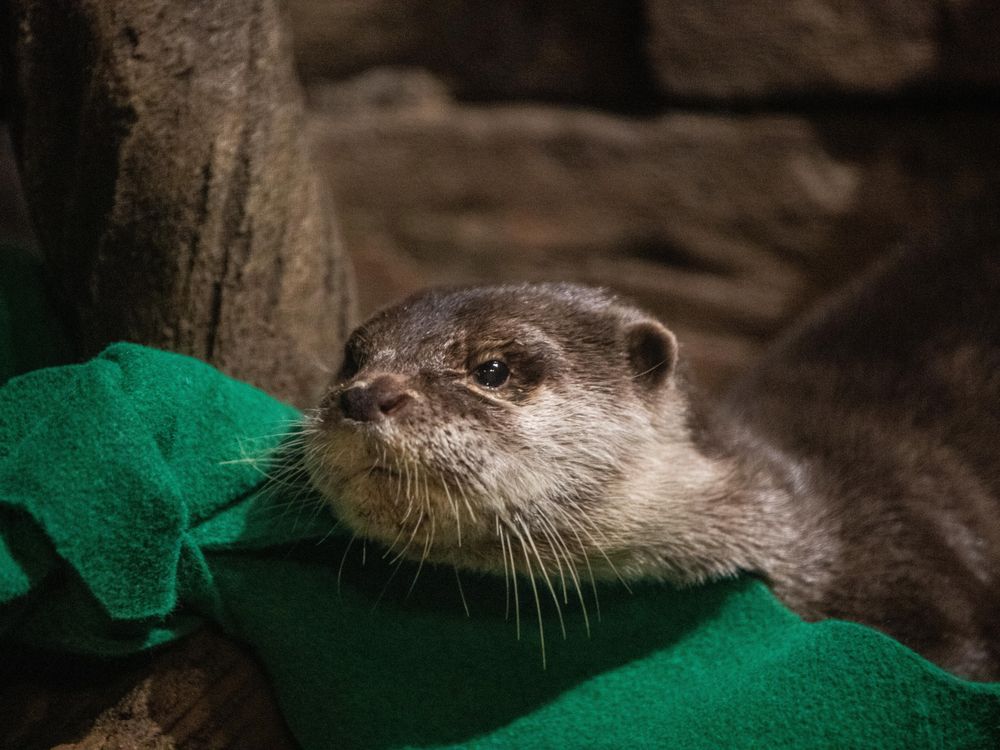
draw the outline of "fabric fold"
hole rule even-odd
[[[297,411],[193,359],[121,343],[87,363],[30,372],[0,387],[0,638],[64,651],[112,657],[162,645],[211,620],[253,647],[266,668],[293,732],[305,748],[671,747],[675,748],[1000,747],[1000,684],[974,684],[948,675],[889,638],[868,628],[841,622],[806,623],[783,607],[761,583],[746,578],[680,591],[662,585],[639,586],[633,594],[611,584],[579,592],[541,589],[538,600],[526,581],[514,592],[500,579],[402,562],[343,532],[278,446],[295,435]]]

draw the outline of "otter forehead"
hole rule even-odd
[[[629,308],[622,307],[614,296],[603,290],[566,283],[545,283],[433,290],[421,293],[377,314],[353,334],[347,346],[370,366],[393,368],[443,366],[464,358],[488,354],[490,349],[514,345],[547,347],[565,355],[617,346],[622,322],[631,317]]]

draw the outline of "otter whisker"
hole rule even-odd
[[[470,618],[470,611],[466,599],[457,566],[453,566],[453,568],[462,604],[467,618]]]
[[[559,547],[549,530],[546,526],[544,517],[538,517],[539,530],[546,539],[552,552],[552,556],[557,568],[558,573],[560,578],[564,604],[568,604],[568,593],[566,581],[562,563],[559,556]]]
[[[237,436],[236,439],[239,446],[245,451],[246,447],[255,443],[266,443],[280,440],[287,444],[300,443],[316,431],[310,427],[297,428],[299,427],[291,424],[282,431],[271,433],[256,434],[251,436],[245,435]]]
[[[520,634],[521,630],[520,626],[519,595],[516,568],[514,560],[514,556],[510,537],[501,530],[501,536],[506,538],[506,545],[508,554],[510,559],[511,579],[513,590],[513,597],[515,605],[515,625],[516,639],[520,641]]]
[[[406,486],[406,493],[407,497],[412,497],[415,495],[411,490],[411,475],[409,470],[410,466],[410,462],[408,456],[404,461],[405,476]]]
[[[550,538],[557,548],[561,548],[564,558],[567,564],[567,570],[573,583],[582,611],[586,634],[590,638],[590,625],[586,602],[584,597],[578,568],[563,537],[547,517],[540,520],[551,529],[554,539]],[[565,582],[563,580],[565,597]]]
[[[285,446],[281,446],[254,461],[246,462],[266,479],[257,493],[261,499],[266,500],[275,494],[281,487],[297,491],[291,501],[286,504],[288,508],[298,503],[302,496],[313,490],[308,480],[308,473],[304,460],[304,455],[311,455],[313,447],[307,446],[305,450],[288,451]],[[259,505],[258,509],[277,507]],[[319,506],[322,507],[322,499],[317,497]]]
[[[315,546],[320,546],[328,540],[340,525],[339,521],[335,521],[330,528],[315,544]]]
[[[428,551],[432,550],[436,529],[436,514],[431,513],[431,506],[430,491],[427,482],[426,471],[424,475],[425,502],[430,516],[430,521],[431,525],[429,538]]]
[[[393,540],[386,548],[380,558],[384,560],[393,553],[395,546],[398,542],[406,530],[405,526],[401,525],[399,530]]]
[[[388,563],[391,564],[401,561],[407,551],[412,543],[419,529],[420,525],[425,517],[425,511],[422,507],[406,544]]]
[[[449,504],[453,511],[456,523],[457,543],[458,547],[462,547],[461,523],[459,509],[457,504],[453,499],[445,481],[440,483],[443,488]]]
[[[501,549],[501,558],[503,563],[505,592],[505,613],[504,617],[505,621],[509,621],[510,607],[510,591],[509,572],[506,555],[504,535],[500,525],[500,520],[499,515],[495,515],[495,529],[498,536]]]
[[[421,556],[413,579],[406,593],[406,598],[409,598],[413,591],[432,546],[436,528],[435,516],[430,506],[429,492],[426,482],[426,477],[424,477],[424,482],[425,492],[421,499],[421,504],[430,522],[430,532],[425,538]],[[414,483],[418,490],[420,477],[417,464],[415,462],[414,467]]]
[[[290,466],[282,465],[277,468],[277,474],[273,474],[264,469],[260,465],[261,461],[247,464],[265,478],[264,487],[271,485],[297,487],[298,485],[288,481],[289,477],[296,475],[299,471],[298,467],[294,467],[294,472]],[[304,466],[301,471],[305,471]]]
[[[412,581],[406,593],[406,598],[408,599],[415,587],[423,567],[428,555],[433,534],[433,516],[431,517],[432,529],[432,534],[425,538],[423,550],[416,570]]]
[[[525,540],[513,527],[509,527],[517,536],[523,552],[527,570],[536,605],[536,611],[541,647],[542,667],[545,671],[547,664],[543,620],[539,595]]]
[[[474,512],[465,489],[463,481],[456,475],[456,485],[462,497],[464,503],[469,513],[470,518],[473,524],[477,523],[477,518]]]
[[[252,451],[247,442],[241,439],[237,440],[240,457],[218,461],[218,465],[265,462],[269,461],[278,456],[296,451],[308,446],[313,436],[313,432],[304,432],[300,433],[288,433],[265,436],[258,436],[252,439],[255,444]]]
[[[579,589],[579,579],[576,573],[576,566],[571,557],[562,536],[552,523],[546,517],[540,517],[539,522],[539,527],[552,548],[552,553],[559,571],[559,579],[562,585],[563,595],[563,604],[569,604],[569,587],[566,582],[566,577],[563,569],[562,560],[566,561],[565,573],[569,575],[571,583],[575,588]]]
[[[402,560],[400,560],[393,568],[373,604],[370,611],[374,613],[390,586],[396,575],[402,566]]]
[[[290,420],[285,423],[286,426],[278,432],[254,435],[252,436],[237,436],[237,441],[242,450],[247,443],[257,442],[267,442],[284,439],[290,443],[296,440],[301,440],[315,432],[315,428],[311,424],[298,420]]]
[[[406,529],[405,523],[414,508],[414,499],[411,494],[407,499],[407,507],[405,513],[398,523],[400,527],[399,531],[383,555],[383,560],[392,553],[394,547]],[[424,516],[425,511],[421,510],[420,515],[412,530],[406,545],[389,563],[397,562],[402,558],[412,542]],[[397,479],[396,483],[397,489],[396,498],[393,504],[398,507],[399,495],[402,488],[402,474],[400,460],[396,456],[394,463]],[[402,464],[403,471],[409,476],[409,470],[405,459]]]
[[[428,550],[429,552],[433,547],[433,542],[436,530],[437,514],[432,506],[430,489],[427,477],[427,473],[425,470],[420,477],[423,483],[423,503],[427,509],[431,527],[429,536],[430,540]]]
[[[393,461],[393,475],[395,479],[396,492],[393,501],[395,507],[399,506],[401,497],[403,492],[403,488],[402,469],[399,456],[394,454]],[[413,504],[412,498],[407,496],[407,508],[401,520],[401,523],[405,522],[412,510]]]
[[[410,480],[409,461],[404,457],[401,465],[402,473],[406,481],[406,494],[408,501],[407,510],[401,522],[400,535],[405,529],[403,523],[409,515],[414,504],[414,498],[410,491]],[[406,553],[413,541],[425,514],[422,507],[420,513],[412,529],[406,544],[389,562],[392,564],[398,562]],[[397,495],[404,479],[400,478],[397,481]],[[396,542],[395,538],[393,543],[387,551],[386,555],[390,553]],[[397,462],[397,468],[401,467]]]
[[[618,570],[608,555],[604,548],[589,532],[584,524],[580,523],[578,528],[590,541],[607,563],[610,569],[629,593],[633,593],[631,588],[628,583]],[[585,515],[581,513],[582,519],[587,522],[593,524]],[[603,536],[599,529],[594,525],[595,530]],[[568,513],[564,515],[567,520],[571,518]],[[578,509],[575,503],[571,503],[574,509]]]
[[[564,640],[566,639],[566,631],[559,599],[537,546],[536,545],[532,534],[523,519],[519,517],[514,517],[524,532],[524,538],[526,538],[538,562],[539,569],[552,597],[556,610],[562,635]]]
[[[309,505],[314,505],[321,510],[326,504],[322,497],[315,496],[310,489],[304,489],[297,492],[291,497],[279,502],[274,501],[275,493],[260,493],[254,504],[248,511],[248,517],[253,519],[268,518],[276,522],[286,518],[293,509],[300,515]]]
[[[384,560],[393,553],[395,546],[405,532],[405,522],[412,508],[412,498],[408,503],[406,512],[399,522],[399,529],[396,535],[380,557]],[[394,508],[399,506],[401,490],[401,480],[399,477],[399,462],[398,457],[393,456],[393,474],[396,478],[396,493],[393,502]],[[383,451],[380,463],[384,464],[388,456],[387,451]]]
[[[239,465],[246,464],[258,469],[260,464],[268,462],[271,458],[266,455],[261,455],[259,456],[246,456],[236,459],[223,460],[218,462],[217,465],[223,466],[230,465]]]
[[[307,497],[312,491],[311,487],[307,484],[297,486],[295,492],[289,500],[289,508],[295,507],[297,510],[292,526],[293,534],[297,531],[300,522],[301,522],[303,513],[307,511],[308,504],[303,502],[303,498]],[[315,508],[309,515],[309,522],[312,522],[325,505],[319,497],[314,504]]]
[[[357,534],[353,533],[345,548],[340,564],[338,568],[337,581],[337,589],[338,597],[341,593],[341,586],[342,576],[349,551],[357,538]]]
[[[258,495],[265,498],[271,497],[280,490],[285,489],[298,491],[304,489],[311,489],[305,468],[300,459],[296,458],[275,466],[271,466],[265,471],[258,466],[253,467],[265,478],[257,490]]]
[[[317,501],[313,503],[315,506],[308,519],[308,524],[314,523],[319,515],[327,505],[321,496],[315,494],[313,487],[308,482],[304,482],[294,496],[293,501],[299,503],[311,494],[315,495]]]
[[[581,552],[581,556],[587,569],[589,579],[595,603],[595,612],[597,617],[597,621],[601,622],[601,613],[597,586],[595,576],[591,564],[590,559],[585,546],[577,531],[576,525],[571,517],[567,514],[563,513],[563,518],[566,522],[571,532],[576,540]],[[589,623],[588,625],[588,635],[589,633]]]

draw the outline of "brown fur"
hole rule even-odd
[[[751,437],[747,452],[762,442],[794,464],[808,478],[806,487],[792,493],[796,527],[815,517],[823,519],[823,533],[835,536],[839,543],[821,561],[830,578],[823,586],[809,587],[780,575],[769,575],[776,592],[794,609],[814,617],[845,617],[880,628],[947,669],[976,679],[1000,679],[1000,249],[958,235],[941,244],[897,255],[795,328],[731,396],[715,423],[734,425]],[[741,437],[729,430],[730,450],[743,452]]]
[[[762,576],[788,605],[808,618],[841,617],[878,627],[951,671],[975,679],[1000,679],[1000,316],[1000,254],[958,241],[943,249],[914,251],[895,259],[799,325],[723,403],[693,406],[678,365],[676,341],[661,324],[604,292],[565,283],[430,291],[377,315],[351,336],[343,370],[310,429],[307,463],[314,482],[349,526],[410,556],[495,572],[548,576],[658,578],[686,584],[747,571]],[[476,366],[496,358],[508,364],[511,379],[498,389],[477,383]]]

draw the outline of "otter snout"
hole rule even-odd
[[[345,418],[359,422],[371,422],[395,416],[404,411],[413,401],[413,396],[408,392],[402,379],[397,376],[387,374],[378,376],[367,383],[352,386],[344,390],[340,395],[339,402],[340,410]]]

